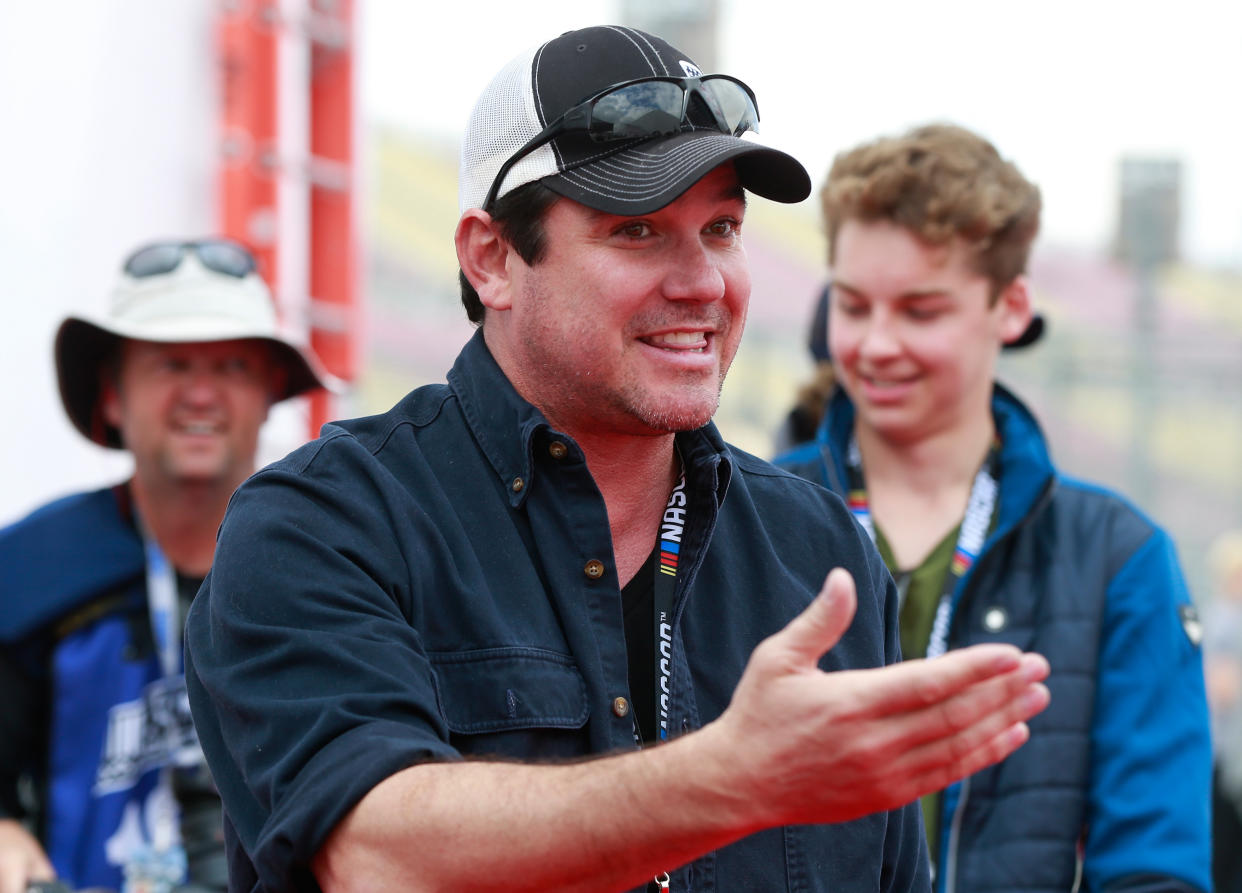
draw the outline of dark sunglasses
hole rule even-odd
[[[128,257],[123,266],[124,272],[136,278],[142,278],[171,273],[178,268],[187,253],[193,253],[204,267],[215,272],[241,279],[257,270],[257,263],[248,250],[238,243],[223,238],[191,241],[153,243],[137,250]]]
[[[710,75],[700,78],[648,77],[614,85],[569,109],[519,149],[501,165],[482,206],[484,210],[490,209],[507,174],[524,157],[563,133],[573,131],[586,132],[594,141],[605,142],[674,134],[691,125],[687,117],[692,94],[698,96],[711,114],[719,132],[737,136],[748,131],[758,132],[759,116],[754,92],[741,81],[726,75]]]

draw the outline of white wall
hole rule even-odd
[[[91,445],[70,426],[60,405],[52,357],[52,340],[59,322],[69,313],[103,314],[114,274],[128,250],[152,238],[203,235],[214,228],[218,108],[212,0],[69,0],[49,3],[0,3],[0,277],[4,315],[0,325],[0,408],[8,428],[0,441],[0,525],[12,520],[51,497],[121,479],[130,467],[125,455]],[[270,442],[275,425],[284,441],[297,405],[275,414],[263,437]]]

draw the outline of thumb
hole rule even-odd
[[[793,652],[798,661],[812,667],[837,643],[852,621],[857,603],[855,584],[849,572],[838,566],[830,571],[819,594],[803,612],[795,618],[777,635],[783,646]]]

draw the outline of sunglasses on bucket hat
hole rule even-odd
[[[241,244],[225,239],[209,239],[205,240],[159,242],[149,244],[134,251],[126,260],[122,271],[136,279],[168,274],[176,270],[188,254],[194,254],[203,267],[214,272],[241,279],[257,270],[257,262],[251,253]]]
[[[491,208],[509,171],[523,158],[564,133],[581,132],[600,143],[663,136],[694,128],[700,120],[690,121],[691,97],[698,97],[710,115],[717,131],[737,137],[748,131],[757,133],[759,117],[754,92],[741,81],[725,74],[699,77],[648,77],[615,84],[570,108],[522,146],[501,165],[481,206],[485,211]]]

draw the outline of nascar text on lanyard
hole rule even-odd
[[[672,625],[681,542],[686,523],[686,508],[685,477],[683,472],[671,493],[660,526],[658,563],[653,586],[653,631],[655,642],[655,704],[658,740],[666,741],[668,737],[668,713],[671,671]],[[662,872],[653,879],[654,886],[661,891],[670,890],[670,878],[667,872]]]
[[[683,473],[670,495],[660,527],[659,556],[653,591],[653,631],[655,643],[655,698],[658,740],[663,741],[668,739],[668,711],[671,671],[672,623],[680,548],[685,525],[687,500],[685,490],[685,478]]]
[[[926,653],[928,659],[940,656],[946,652],[953,593],[958,582],[974,563],[986,538],[998,496],[999,458],[999,442],[995,439],[974,480],[954,553],[945,576]],[[861,455],[856,439],[851,438],[847,464],[850,490],[848,500],[849,509],[874,542],[876,535],[863,478]]]

